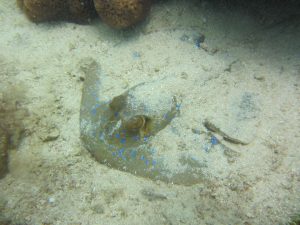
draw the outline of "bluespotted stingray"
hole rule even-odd
[[[80,123],[81,139],[84,146],[99,162],[116,169],[129,172],[136,175],[156,180],[181,184],[189,184],[189,180],[193,180],[195,175],[188,169],[186,165],[181,169],[175,165],[176,169],[174,171],[174,162],[166,161],[167,156],[165,152],[159,152],[155,150],[155,138],[160,132],[169,127],[173,120],[179,113],[179,103],[176,97],[169,91],[165,87],[164,82],[171,82],[163,79],[141,83],[130,88],[121,94],[117,94],[110,99],[103,95],[103,85],[102,80],[103,72],[99,64],[95,61],[90,59],[89,61],[82,69],[86,77],[84,82],[80,115]]]

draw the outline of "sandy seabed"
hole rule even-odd
[[[127,224],[170,224],[209,225],[225,224],[262,225],[287,224],[292,217],[300,213],[300,37],[300,26],[296,24],[278,24],[274,26],[264,26],[251,16],[239,11],[219,10],[206,3],[198,4],[192,1],[168,1],[155,4],[147,21],[131,31],[114,31],[97,19],[89,25],[79,25],[65,22],[37,24],[31,23],[17,7],[15,1],[0,1],[0,42],[1,88],[13,86],[22,91],[22,106],[27,109],[29,115],[24,121],[26,132],[18,148],[10,152],[9,174],[0,181],[0,220],[10,220],[12,224],[64,224],[68,225]],[[176,152],[191,149],[202,151],[209,155],[206,170],[207,176],[199,183],[189,186],[169,184],[140,177],[110,168],[97,162],[82,146],[80,139],[79,120],[80,104],[84,75],[79,67],[87,57],[97,61],[108,76],[106,93],[121,93],[136,84],[171,76],[174,82],[169,87],[181,100],[180,116],[172,122],[177,131],[177,139],[168,140],[168,134],[162,134],[165,148]],[[238,125],[240,137],[250,142],[245,145],[228,143],[220,137],[220,141],[233,151],[225,157],[210,145],[205,147],[198,137],[209,132],[203,124],[205,120],[213,121],[221,128],[229,131]],[[205,41],[198,46],[194,43],[200,33],[205,35]],[[239,115],[236,119],[229,115]]]

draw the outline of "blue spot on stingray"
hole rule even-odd
[[[147,137],[146,135],[143,139],[144,142],[147,142],[149,139],[148,135]]]
[[[102,104],[96,103],[94,107],[95,108],[99,108],[101,105]]]
[[[152,160],[152,164],[154,167],[157,163],[157,161],[156,160]]]
[[[132,137],[134,141],[139,141],[139,136],[137,135]]]
[[[122,149],[118,150],[118,156],[121,158],[125,157],[123,155],[123,154],[125,150],[124,149],[123,147]]]
[[[218,140],[215,136],[212,136],[211,139],[211,144],[213,145],[217,145],[219,141]]]
[[[152,155],[156,153],[156,149],[154,148],[153,147],[150,151],[150,152]]]
[[[131,158],[135,159],[137,154],[137,151],[136,150],[132,150],[130,154]]]
[[[123,144],[127,143],[126,142],[126,138],[123,138],[119,141]]]
[[[168,118],[168,114],[164,114],[163,117],[163,119],[167,120]]]
[[[94,107],[91,111],[92,116],[93,115],[96,115],[97,111],[96,107],[95,109]]]

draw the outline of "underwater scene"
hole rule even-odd
[[[300,225],[300,1],[258,0],[253,1],[223,0],[0,0],[0,225],[242,225]]]

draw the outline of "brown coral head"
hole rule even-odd
[[[96,14],[95,9],[93,4],[93,0],[17,0],[17,3],[31,21],[38,22],[64,20],[72,21],[80,23],[85,23],[90,21]]]
[[[151,0],[94,0],[95,7],[98,14],[103,21],[109,25],[115,28],[127,28],[131,26],[136,24],[144,19],[149,14],[151,4]]]

